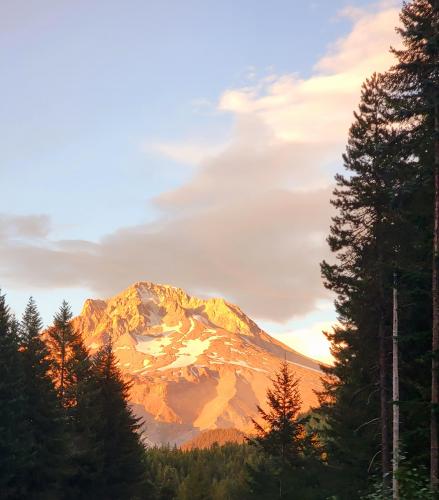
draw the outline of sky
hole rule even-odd
[[[47,325],[64,297],[77,315],[86,297],[106,298],[143,279],[181,287],[194,295],[223,297],[239,306],[275,337],[311,356],[328,361],[328,347],[321,332],[335,323],[334,298],[323,286],[318,263],[331,257],[326,241],[332,213],[330,202],[334,173],[344,171],[341,158],[363,81],[375,71],[384,71],[393,63],[388,47],[400,44],[395,30],[401,1],[332,0],[213,1],[83,0],[1,0],[0,9],[0,285],[13,311],[20,315],[30,294],[35,297]]]

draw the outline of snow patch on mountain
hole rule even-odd
[[[167,333],[176,332],[181,333],[181,330],[183,325],[182,321],[178,321],[180,322],[176,325],[172,326],[164,324],[161,326],[162,330],[163,333]]]
[[[182,346],[176,354],[176,359],[170,364],[159,368],[160,371],[169,370],[169,369],[187,367],[185,366],[193,365],[197,360],[199,356],[203,354],[209,347],[211,342],[214,338],[211,337],[203,340],[201,339],[192,339],[184,341]]]
[[[158,336],[141,335],[133,334],[136,341],[135,350],[142,353],[147,354],[154,356],[161,356],[165,354],[164,347],[172,344],[172,340],[167,336]]]

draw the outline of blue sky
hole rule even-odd
[[[141,151],[140,144],[146,140],[171,139],[200,134],[223,136],[227,134],[228,116],[213,116],[195,109],[193,103],[199,100],[215,101],[224,89],[245,84],[250,66],[263,75],[269,67],[280,73],[297,72],[306,75],[314,63],[325,51],[328,44],[349,29],[349,23],[335,16],[347,2],[244,2],[69,2],[47,1],[30,2],[13,0],[1,3],[1,59],[3,67],[1,86],[2,99],[1,152],[1,180],[10,187],[4,195],[2,210],[17,213],[49,213],[59,225],[82,226],[69,229],[66,233],[75,237],[94,239],[128,222],[139,222],[149,216],[147,202],[151,196],[180,184],[190,173],[167,159]],[[113,209],[108,212],[109,198]]]
[[[63,297],[69,299],[76,313],[87,296],[106,296],[129,285],[136,278],[175,284],[195,293],[216,294],[236,301],[274,332],[290,331],[334,319],[330,298],[317,283],[318,263],[325,256],[323,232],[329,221],[329,203],[314,214],[314,199],[329,201],[330,178],[341,165],[339,159],[360,82],[373,70],[389,63],[384,48],[390,45],[399,2],[337,1],[221,1],[93,1],[3,0],[0,4],[1,117],[0,128],[0,281],[12,308],[20,314],[29,293],[35,296],[47,323]],[[310,125],[302,115],[309,107],[309,88],[316,89],[322,102],[321,116],[334,115],[335,127],[311,130],[323,140],[309,139]],[[245,235],[246,228],[252,226],[245,209],[262,219],[258,211],[265,202],[276,219],[265,221],[267,240],[260,243],[255,231]],[[300,263],[301,253],[294,257],[296,267],[288,265],[287,249],[301,247],[300,230],[304,241],[319,241],[305,253],[315,260]],[[294,209],[297,234],[290,238],[288,222],[282,223],[281,200]],[[301,227],[301,202],[310,211],[311,222]],[[325,102],[340,98],[344,115],[338,108],[326,109]],[[222,222],[229,228],[244,214],[246,219],[223,235]],[[267,262],[280,263],[269,266],[260,282],[255,278]],[[306,230],[320,217],[322,222],[308,234]],[[372,29],[368,43],[363,48],[362,37]],[[44,215],[43,229],[32,217]],[[312,267],[311,278],[301,271]],[[253,173],[252,161],[261,170]],[[23,232],[20,216],[28,226]],[[278,307],[265,306],[271,299]],[[287,280],[288,273],[301,277]],[[266,193],[260,187],[269,183]]]

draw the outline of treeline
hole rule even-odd
[[[256,449],[248,444],[229,443],[222,446],[215,444],[208,448],[204,449],[183,450],[176,448],[151,448],[148,452],[149,467],[154,486],[154,498],[158,500],[213,500],[244,499],[249,498],[250,494],[248,482],[248,464],[257,461]]]
[[[192,439],[186,442],[179,447],[183,450],[190,450],[195,448],[202,449],[210,448],[213,444],[222,445],[228,443],[243,443],[246,441],[245,434],[235,428],[218,428],[216,429],[211,429],[203,431]]]
[[[132,413],[127,403],[129,385],[122,380],[110,341],[93,356],[88,353],[79,334],[72,328],[70,307],[64,302],[56,315],[52,326],[42,335],[42,322],[34,301],[30,298],[20,323],[11,315],[4,298],[0,293],[0,499],[121,499],[148,498],[148,484],[145,452],[138,433],[139,423]]]
[[[328,240],[337,262],[321,264],[326,286],[337,294],[336,306],[340,325],[327,335],[331,343],[336,365],[325,369],[324,391],[320,394],[321,414],[325,427],[321,434],[326,444],[328,463],[337,481],[337,499],[352,499],[368,493],[375,498],[431,498],[438,494],[438,455],[439,265],[439,2],[435,0],[413,0],[404,4],[400,17],[403,48],[393,51],[397,62],[387,73],[374,75],[363,84],[360,104],[350,130],[344,161],[347,175],[338,175],[332,202],[337,211]],[[392,479],[393,460],[400,463]],[[393,400],[392,389],[399,389],[399,397]],[[399,416],[393,417],[394,408],[399,409]],[[370,493],[374,482],[376,493]],[[392,350],[395,339],[395,358]]]

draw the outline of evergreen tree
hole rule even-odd
[[[69,304],[64,300],[56,315],[55,313],[53,324],[47,331],[47,343],[50,351],[53,374],[54,379],[62,405],[66,408],[75,403],[72,392],[69,387],[69,383],[73,385],[72,375],[68,373],[74,368],[75,362],[74,348],[78,349],[78,343],[80,343],[80,338],[74,330],[71,323],[72,313]]]
[[[359,490],[367,487],[369,472],[377,472],[376,464],[381,463],[382,479],[386,482],[390,468],[389,410],[390,406],[389,381],[389,357],[392,319],[391,294],[395,266],[400,266],[401,247],[407,247],[407,242],[402,241],[410,232],[410,226],[402,216],[410,192],[407,188],[413,176],[413,170],[410,161],[411,150],[405,147],[398,129],[392,126],[386,77],[374,74],[363,86],[359,111],[354,114],[355,120],[350,130],[347,149],[343,159],[350,176],[336,175],[337,186],[332,203],[337,210],[328,240],[332,251],[337,255],[338,264],[322,263],[322,271],[326,286],[337,294],[336,307],[341,325],[328,336],[332,343],[336,364],[332,367],[325,367],[324,390],[320,396],[321,410],[328,424],[326,436],[331,463],[341,471],[342,482],[345,473],[354,478]],[[343,493],[348,498],[357,492],[347,491]],[[354,443],[357,451],[355,458],[351,457]]]
[[[5,301],[5,296],[0,293],[0,497],[7,499],[18,499],[25,498],[26,492],[24,485],[25,473],[31,457],[27,441],[29,426],[26,417],[25,403],[26,399],[23,369],[19,352],[17,325],[15,321],[11,316]]]
[[[268,455],[278,456],[283,464],[299,462],[304,452],[305,443],[303,438],[305,431],[304,424],[297,419],[302,403],[298,387],[299,380],[293,376],[285,360],[272,381],[272,388],[267,389],[267,402],[269,410],[265,411],[258,405],[258,412],[265,424],[260,424],[253,418],[253,422],[258,436],[255,440]]]
[[[45,344],[41,337],[42,321],[34,301],[31,297],[25,309],[20,326],[20,353],[24,372],[25,392],[25,413],[29,426],[27,440],[32,459],[27,468],[24,480],[28,498],[58,498],[61,481],[65,468],[66,451],[63,413],[50,374],[51,366],[49,360],[49,354]]]
[[[409,132],[421,145],[421,156],[424,167],[429,170],[434,188],[434,202],[432,206],[433,229],[432,234],[432,335],[431,400],[431,443],[430,464],[432,485],[437,489],[439,478],[438,414],[439,402],[439,0],[413,0],[404,4],[401,14],[402,27],[398,30],[402,37],[403,49],[393,51],[399,60],[392,72],[392,80],[398,103],[398,117],[405,125]]]
[[[96,435],[97,449],[97,457],[99,468],[95,481],[95,490],[93,498],[131,499],[138,498],[151,498],[145,480],[145,450],[140,440],[139,429],[140,425],[139,420],[133,414],[128,404],[128,396],[130,385],[122,379],[110,341],[98,351],[93,361],[94,381],[96,385],[95,397],[93,403],[94,416],[92,422],[93,431]]]
[[[313,442],[313,436],[306,434],[305,421],[299,418],[299,414],[302,403],[298,387],[299,381],[290,370],[285,360],[272,380],[272,387],[267,390],[267,411],[258,406],[258,412],[263,421],[263,425],[253,420],[257,436],[250,441],[259,449],[263,458],[254,466],[249,466],[249,484],[252,494],[259,498],[291,498],[296,495],[304,500],[308,498],[313,499],[324,498],[324,493],[318,490],[318,479],[310,473],[317,459],[317,451]]]
[[[69,499],[87,499],[92,497],[98,472],[101,466],[97,452],[99,445],[99,439],[93,426],[96,413],[96,404],[95,400],[97,390],[93,372],[92,361],[80,335],[74,328],[71,320],[72,314],[68,303],[64,301],[54,319],[54,323],[47,331],[47,344],[49,348],[55,384],[64,412],[69,443],[67,452],[69,461],[69,473],[66,477],[63,488],[65,497]]]

